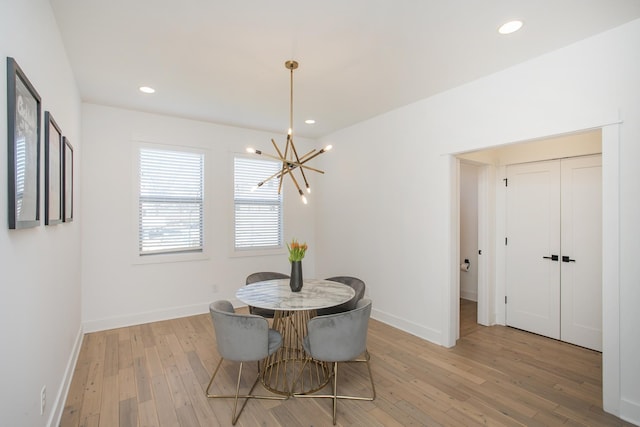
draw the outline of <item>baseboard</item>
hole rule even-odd
[[[203,303],[186,306],[175,307],[166,309],[121,316],[112,317],[103,319],[91,320],[83,322],[83,328],[86,333],[101,331],[105,330],[136,325],[194,315],[205,313],[209,311],[209,303]]]
[[[81,324],[65,370],[63,378],[55,399],[49,419],[46,425],[48,427],[56,427],[60,425],[61,419],[64,409],[64,407],[79,355],[84,335],[83,329]]]
[[[379,310],[373,309],[371,317],[374,319],[421,338],[441,346],[443,341],[442,332],[416,324],[416,323],[389,314]]]
[[[621,399],[620,404],[620,413],[619,417],[626,421],[634,424],[640,426],[640,404],[636,402],[632,402],[625,399]]]

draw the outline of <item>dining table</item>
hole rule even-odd
[[[304,279],[302,289],[296,292],[291,291],[288,279],[276,279],[252,283],[239,289],[236,293],[236,298],[249,306],[275,310],[271,327],[282,334],[283,343],[280,349],[264,360],[260,374],[262,383],[269,390],[280,395],[308,394],[323,388],[330,379],[330,367],[327,363],[316,360],[306,353],[302,344],[304,338],[307,334],[307,322],[316,315],[318,309],[336,306],[348,301],[356,295],[354,289],[347,285],[333,281],[321,279]]]

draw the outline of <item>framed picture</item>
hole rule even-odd
[[[51,225],[61,223],[63,219],[62,192],[62,174],[63,154],[62,145],[63,141],[62,132],[49,111],[45,111],[45,225]]]
[[[39,226],[40,222],[39,202],[40,198],[40,134],[41,98],[13,58],[7,57],[7,93],[8,131],[8,225],[10,229],[18,229]]]
[[[63,159],[63,177],[64,187],[63,208],[64,222],[69,222],[73,221],[73,147],[67,138],[63,137],[64,144],[63,145],[64,154]]]

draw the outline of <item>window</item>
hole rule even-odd
[[[282,235],[282,197],[278,192],[278,179],[272,179],[257,189],[255,188],[258,183],[279,172],[282,166],[281,162],[243,157],[234,157],[234,170],[235,246],[236,250],[276,248],[282,247],[283,240]]]
[[[187,151],[174,151],[144,147],[140,149],[139,166],[139,255],[187,252],[203,252],[203,192],[204,154]]]

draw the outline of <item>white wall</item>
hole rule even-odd
[[[460,249],[459,264],[463,264],[465,259],[469,259],[470,265],[467,271],[460,271],[460,297],[466,299],[473,301],[477,301],[478,295],[478,172],[478,167],[472,164],[466,163],[460,163]]]
[[[452,345],[451,298],[457,261],[451,254],[454,213],[455,164],[447,154],[468,151],[593,128],[623,120],[618,142],[603,147],[604,164],[619,152],[620,189],[605,197],[619,198],[619,253],[619,260],[605,260],[606,268],[620,269],[619,283],[603,283],[604,293],[619,288],[619,324],[616,311],[605,313],[604,392],[605,409],[640,424],[640,344],[635,325],[640,324],[640,285],[640,264],[636,259],[640,249],[640,170],[637,166],[640,150],[640,20],[630,23],[504,71],[372,119],[323,138],[334,145],[336,156],[326,159],[328,173],[322,183],[323,199],[318,208],[318,239],[317,270],[324,275],[339,270],[363,276],[374,303],[374,316],[437,343]],[[605,224],[604,230],[615,229],[617,224]],[[605,299],[617,299],[616,295],[605,295]],[[607,173],[615,175],[619,171],[609,169]]]
[[[2,344],[0,367],[0,426],[35,426],[54,425],[60,414],[63,394],[69,382],[75,354],[80,340],[80,230],[83,214],[78,208],[80,193],[76,179],[76,218],[72,223],[44,226],[44,144],[44,111],[48,109],[74,146],[76,172],[81,168],[80,109],[79,96],[54,17],[47,0],[1,0],[0,5],[0,131],[2,142],[0,152],[0,288],[0,340]],[[42,98],[40,226],[21,230],[8,230],[7,208],[6,89],[6,56],[14,57]],[[45,384],[47,388],[47,404],[44,415],[40,415],[40,391]]]
[[[237,289],[244,285],[246,276],[255,271],[277,271],[289,274],[290,266],[286,250],[259,256],[233,256],[233,153],[243,153],[249,145],[272,154],[271,137],[282,146],[285,134],[281,135],[83,103],[82,111],[83,159],[83,201],[82,318],[86,331],[98,330],[205,312],[210,302],[221,298],[233,300]],[[137,254],[136,159],[139,141],[165,145],[194,147],[205,150],[205,236],[206,256],[202,259],[179,262],[141,263]],[[291,182],[285,181],[284,238],[289,242],[293,237],[308,243],[310,248],[303,262],[303,272],[308,277],[314,277],[314,258],[317,250],[314,238],[314,218],[315,195],[311,194],[308,205],[303,205],[293,189]],[[311,141],[295,138],[300,151],[311,145]],[[319,178],[310,176],[312,186]]]

